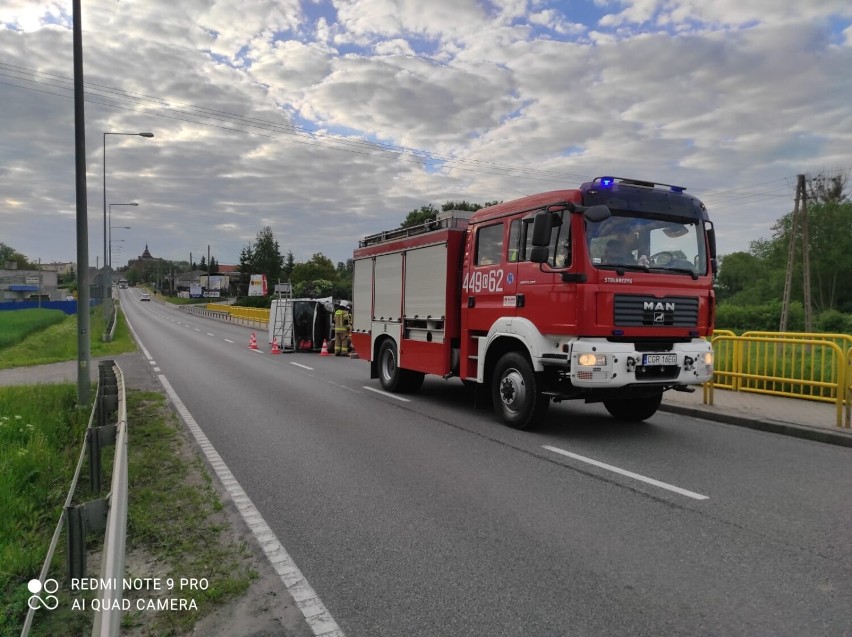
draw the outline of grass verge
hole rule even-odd
[[[0,349],[19,343],[28,335],[42,330],[50,326],[64,321],[66,314],[60,310],[31,308],[20,310],[7,310],[0,313]]]
[[[0,633],[3,637],[19,635],[26,615],[27,590],[26,583],[38,574],[46,555],[53,532],[60,517],[66,494],[72,479],[84,433],[88,422],[88,415],[75,408],[76,388],[71,384],[0,387],[0,511],[4,512],[0,518]]]
[[[121,634],[132,637],[181,635],[190,632],[196,621],[219,605],[245,591],[256,576],[249,546],[231,530],[227,515],[213,487],[212,480],[161,393],[128,391],[130,494],[125,578],[173,578],[176,587],[124,591],[131,608],[124,614]],[[0,388],[0,410],[19,409],[21,395],[34,404],[33,392],[45,390],[59,395],[49,410],[42,403],[31,417],[23,414],[20,421],[43,420],[65,437],[58,437],[59,455],[65,457],[62,471],[58,471],[59,460],[52,461],[51,470],[34,471],[33,466],[43,466],[44,459],[23,466],[8,464],[0,474],[0,493],[5,497],[25,484],[34,483],[23,499],[22,513],[6,515],[0,530],[3,569],[0,578],[0,637],[19,636],[26,613],[27,581],[38,574],[70,483],[86,423],[68,426],[75,395],[74,384]],[[48,576],[60,581],[58,609],[38,611],[31,635],[42,636],[87,634],[92,624],[91,599],[97,595],[69,590],[65,578],[64,536]],[[4,452],[15,462],[32,452],[20,453],[24,441],[39,437],[25,427],[3,442]],[[104,535],[100,533],[91,542],[87,577],[100,577],[98,549]],[[179,590],[177,584],[182,577],[206,581],[204,590]],[[184,609],[155,610],[161,599],[184,599]],[[47,486],[33,479],[34,472],[51,477]],[[86,485],[80,484],[75,502],[85,501]],[[112,448],[106,448],[104,465],[111,464]],[[47,503],[44,493],[50,493],[54,502]],[[31,430],[39,433],[42,426],[36,423]]]
[[[27,335],[16,344],[6,347],[0,347],[0,369],[29,366],[73,360],[77,359],[77,315],[64,317],[60,322],[40,329]],[[103,342],[100,338],[106,328],[102,308],[96,308],[91,311],[90,326],[90,351],[92,357],[109,356],[136,350],[136,347],[122,312],[118,313],[114,339],[110,342]],[[14,314],[18,312],[25,312],[29,310],[6,311],[4,314]]]

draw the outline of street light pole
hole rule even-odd
[[[103,132],[103,208],[104,230],[104,262],[106,267],[108,260],[108,238],[106,190],[106,135],[112,135],[139,136],[147,138],[153,138],[155,134],[148,132],[133,133],[113,132]],[[104,315],[106,316],[107,309],[106,304],[107,281],[103,276],[102,279],[102,301],[104,304]],[[111,277],[108,268],[107,273],[110,280],[109,284],[111,285]]]

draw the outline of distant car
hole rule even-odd
[[[140,301],[150,301],[151,299],[149,294],[147,293],[143,293],[140,298]]]

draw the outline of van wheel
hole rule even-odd
[[[608,412],[616,419],[629,422],[641,422],[653,416],[657,411],[661,403],[662,397],[662,393],[656,395],[647,397],[616,400],[605,400],[603,403]]]
[[[499,359],[494,371],[492,389],[492,401],[495,413],[507,426],[522,430],[530,429],[539,423],[546,414],[549,407],[550,400],[539,391],[536,375],[527,359],[519,353],[509,351]]]

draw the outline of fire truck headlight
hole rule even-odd
[[[587,353],[578,355],[578,364],[582,366],[592,366],[597,367],[606,365],[607,359],[605,355]]]
[[[713,364],[713,359],[714,357],[713,352],[706,352],[704,355],[703,360],[704,364],[708,366],[712,366]]]

